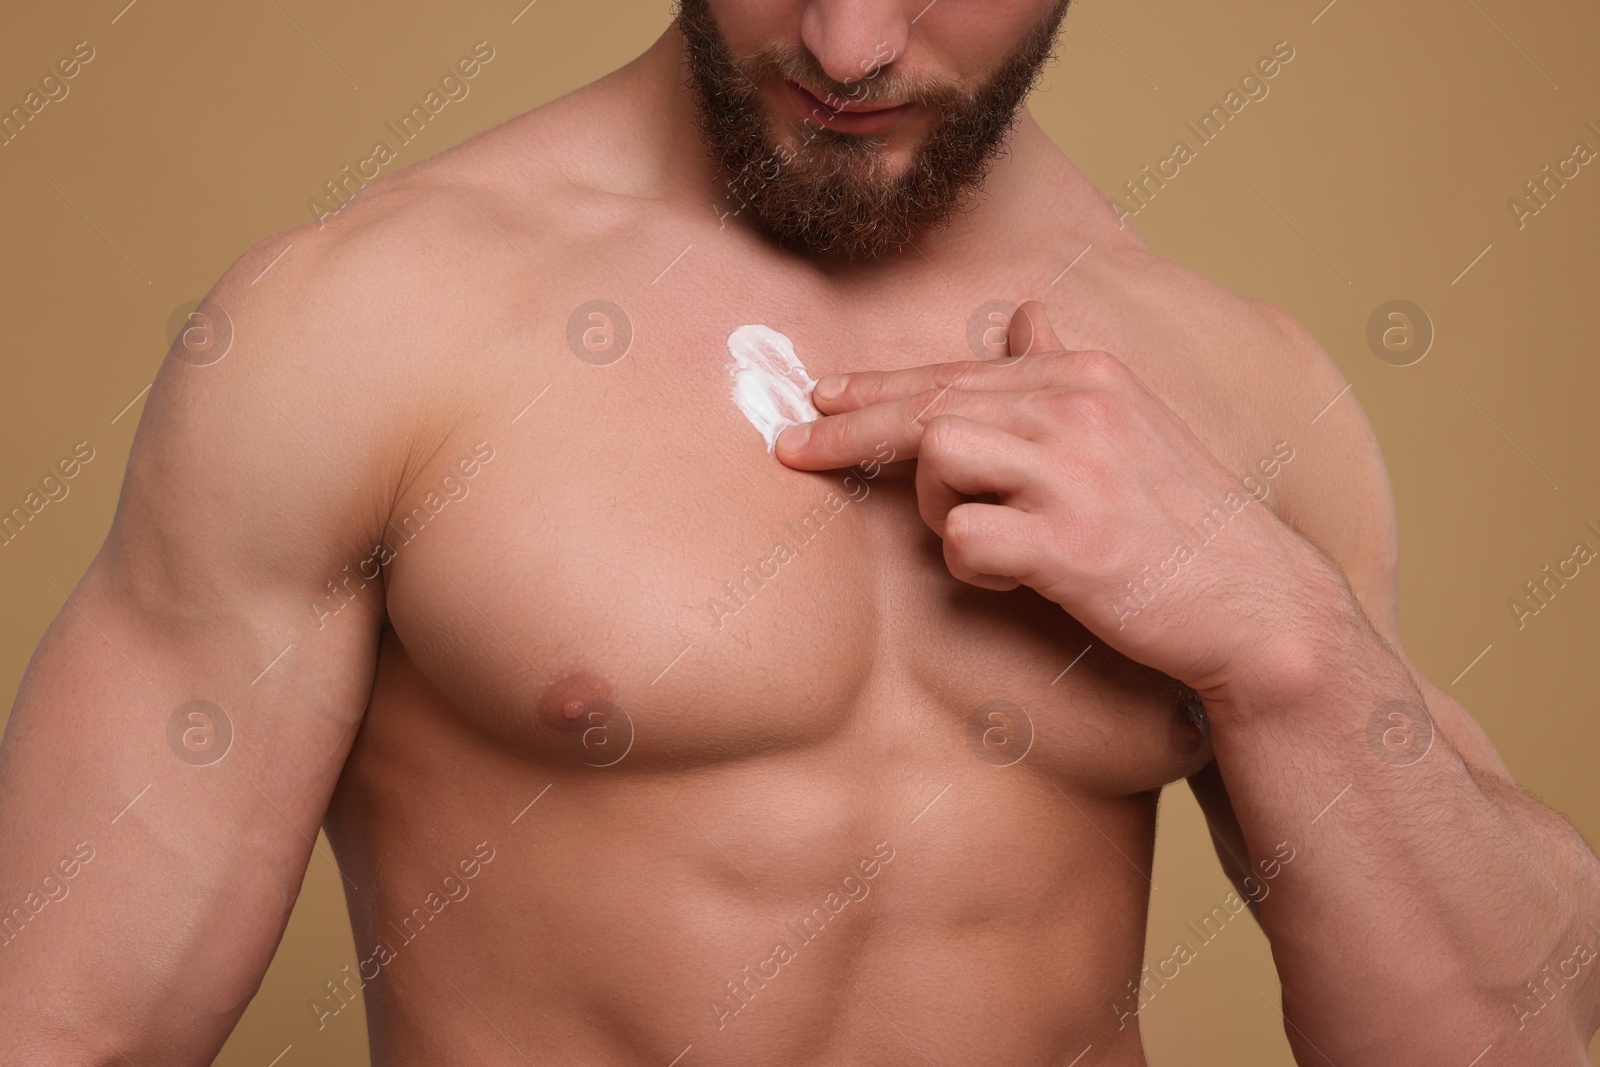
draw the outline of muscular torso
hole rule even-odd
[[[825,273],[783,254],[703,206],[600,193],[555,174],[504,179],[543,119],[535,115],[415,171],[417,183],[445,177],[500,231],[496,269],[510,279],[448,315],[484,326],[466,333],[415,441],[384,537],[386,619],[372,699],[327,818],[347,884],[376,1063],[659,1064],[1049,1064],[1142,1064],[1135,1020],[1118,1018],[1141,959],[1157,793],[1211,759],[1170,679],[1121,657],[1032,591],[988,592],[954,581],[916,510],[911,464],[868,455],[856,470],[813,475],[784,468],[731,400],[726,338],[740,324],[762,323],[789,335],[811,375],[970,358],[969,325],[981,304],[1042,296],[1067,347],[1112,350],[1180,413],[1228,467],[1243,474],[1293,432],[1248,379],[1281,337],[1243,302],[1155,258],[1107,212],[1082,210],[1094,194],[1063,158],[1055,177],[1062,204],[1027,226],[1028,239],[942,271],[908,253],[904,270]],[[632,344],[615,363],[581,359],[569,342],[569,312],[597,298],[623,308]],[[348,623],[331,596],[317,610],[325,628]]]

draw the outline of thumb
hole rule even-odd
[[[1037,300],[1030,300],[1023,303],[1012,317],[1008,331],[1008,352],[1013,357],[1031,355],[1043,352],[1061,350],[1065,347],[1055,334],[1048,319],[1045,306]]]

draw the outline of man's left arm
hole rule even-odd
[[[1301,1063],[1470,1062],[1491,1047],[1498,1062],[1587,1065],[1587,1044],[1600,1022],[1600,863],[1571,825],[1517,786],[1484,733],[1462,706],[1410,664],[1401,644],[1397,598],[1398,540],[1388,476],[1368,423],[1352,397],[1327,410],[1311,448],[1328,458],[1316,499],[1287,509],[1297,528],[1343,573],[1349,593],[1329,596],[1326,611],[1291,648],[1306,658],[1285,674],[1236,685],[1223,703],[1209,705],[1217,763],[1190,781],[1223,851],[1248,869],[1286,841],[1295,849],[1295,862],[1273,868],[1277,876],[1257,910],[1282,977],[1286,1031]],[[1320,366],[1337,393],[1337,372],[1312,338],[1286,315],[1269,309],[1309,372]]]

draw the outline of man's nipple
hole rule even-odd
[[[592,767],[611,767],[632,751],[634,736],[633,720],[614,700],[612,682],[596,672],[583,670],[566,676],[550,685],[538,700],[537,715],[541,727],[562,737],[565,746],[577,760]]]
[[[539,716],[542,721],[563,730],[583,721],[590,712],[602,710],[609,705],[613,690],[610,681],[596,672],[581,670],[560,679],[550,685],[539,700]]]

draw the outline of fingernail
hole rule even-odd
[[[781,432],[777,439],[777,445],[780,450],[792,453],[801,450],[808,441],[811,431],[811,423],[793,424]]]
[[[827,375],[818,381],[814,390],[815,395],[826,400],[831,400],[842,394],[848,381],[849,375]]]

